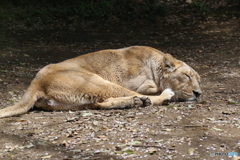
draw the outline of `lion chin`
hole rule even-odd
[[[193,93],[193,95],[189,97],[185,98],[187,97],[182,98],[184,97],[179,97],[178,94],[174,94],[176,95],[172,97],[171,100],[173,102],[183,102],[190,103],[194,103],[198,102],[199,96],[203,93],[199,92],[196,94]]]

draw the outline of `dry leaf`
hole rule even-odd
[[[196,149],[192,148],[189,148],[188,151],[189,154],[192,155],[194,154],[194,150]]]
[[[47,159],[52,157],[52,155],[47,155],[49,156],[40,157],[43,159]]]
[[[106,136],[104,135],[99,135],[96,137],[101,138],[106,138]]]
[[[148,150],[150,154],[153,154],[157,151],[156,148],[152,148],[154,147],[148,149]]]

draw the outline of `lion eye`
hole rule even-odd
[[[190,81],[191,77],[187,74],[185,74],[186,78],[187,76]]]

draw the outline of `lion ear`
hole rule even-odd
[[[164,57],[164,63],[163,67],[166,72],[172,72],[174,71],[181,66],[181,62],[176,59],[169,54],[165,54]]]

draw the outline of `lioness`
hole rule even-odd
[[[200,76],[189,66],[183,62],[174,58],[169,54],[165,54],[158,50],[150,47],[142,46],[133,46],[131,47],[113,50],[104,50],[80,56],[55,64],[51,64],[46,66],[39,71],[20,101],[14,105],[0,110],[0,118],[17,115],[25,113],[34,106],[47,110],[55,111],[56,110],[75,110],[87,107],[99,109],[107,109],[131,107],[136,107],[154,105],[161,105],[165,100],[184,101],[196,101],[198,96],[202,93],[199,86]]]

